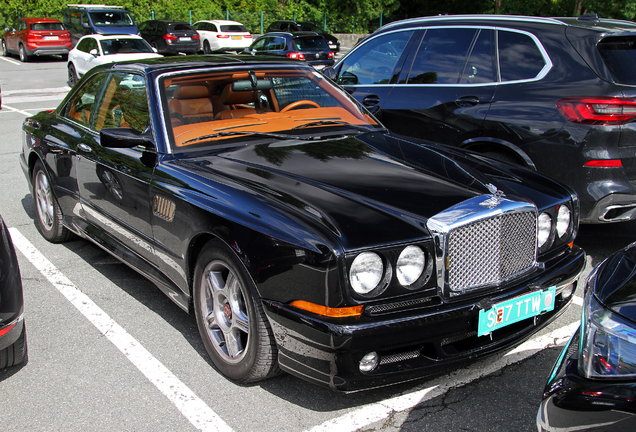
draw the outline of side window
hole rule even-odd
[[[148,124],[149,117],[146,93],[145,78],[141,75],[123,72],[118,72],[110,75],[104,91],[104,95],[101,99],[96,114],[94,129],[97,131],[107,127],[130,127],[140,131],[144,131]]]
[[[83,24],[88,24],[90,23],[87,12],[86,11],[82,11],[81,14],[81,20]]]
[[[97,42],[94,38],[89,38],[89,43],[88,50],[89,52],[93,50],[94,49],[98,50],[99,53]]]
[[[268,39],[271,39],[268,37],[264,37],[266,38],[261,38],[256,41],[253,45],[252,48],[256,51],[263,51],[265,50],[264,47]]]
[[[530,36],[516,32],[499,30],[498,35],[499,62],[501,81],[508,81],[532,79],[536,77],[546,64],[545,60],[535,42]]]
[[[483,83],[487,83],[496,82],[494,62],[495,43],[494,30],[483,29],[479,31],[473,47],[465,66],[460,83],[464,84]]]
[[[94,76],[75,94],[66,106],[63,112],[63,116],[80,123],[88,127],[92,124],[95,113],[96,102],[100,93],[107,75],[103,73]]]
[[[76,48],[77,48],[77,50],[87,53],[91,50],[89,48],[90,44],[90,40],[93,38],[83,38],[78,44]]]
[[[18,31],[20,31],[25,30],[27,26],[25,21],[20,20],[19,22],[18,20]]]
[[[463,71],[469,51],[478,31],[472,28],[442,28],[427,30],[416,54],[407,79],[408,84],[455,84],[459,82],[460,75]]]
[[[390,33],[377,37],[365,43],[358,49],[344,60],[337,79],[337,84],[348,85],[360,84],[364,85],[375,84],[386,84],[391,82],[396,67],[399,60],[408,44],[409,40],[414,36],[416,30],[409,30]]]
[[[284,50],[286,45],[286,41],[285,38],[277,36],[277,37],[270,38],[266,46],[266,50],[270,51],[277,50]]]

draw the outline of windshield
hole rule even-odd
[[[319,27],[315,24],[310,22],[301,22],[303,23],[298,23],[300,30],[305,31],[311,31],[319,33],[323,33],[323,29]]]
[[[329,48],[326,42],[322,36],[312,36],[308,37],[297,37],[293,38],[293,44],[296,50],[301,51],[328,51]]]
[[[134,26],[134,22],[132,18],[127,11],[103,11],[99,12],[95,11],[96,12],[89,12],[90,17],[92,21],[95,26],[104,27],[113,27]]]
[[[234,69],[223,72],[193,73],[167,77],[162,80],[162,95],[172,148],[180,148],[188,146],[215,145],[224,140],[242,136],[306,139],[316,140],[325,135],[352,134],[384,128],[374,118],[360,107],[345,91],[335,86],[320,73],[310,68],[252,68],[241,71]]]
[[[246,33],[247,31],[246,27],[245,27],[241,25],[221,25],[220,28],[221,32],[228,33]]]
[[[45,23],[37,23],[31,24],[31,30],[36,31],[61,31],[65,30],[64,24],[60,23],[51,22],[47,22]]]
[[[100,42],[104,55],[125,54],[148,53],[155,53],[145,40],[141,39],[123,38],[115,39],[101,40]]]

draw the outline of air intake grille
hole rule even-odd
[[[448,237],[447,259],[448,281],[450,290],[455,292],[478,287],[496,284],[533,266],[536,259],[536,214],[532,212],[520,212],[500,215],[457,228],[449,232]]]

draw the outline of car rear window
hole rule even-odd
[[[31,24],[31,30],[36,31],[62,31],[66,29],[62,23],[46,22],[48,23],[37,23]]]
[[[295,49],[299,50],[310,51],[330,50],[324,38],[320,37],[303,37],[301,38],[293,38],[293,44]]]
[[[230,33],[234,32],[239,33],[243,33],[247,32],[247,28],[241,25],[221,25],[221,32]]]
[[[192,27],[187,24],[169,24],[168,27],[168,32],[179,31],[195,31]]]
[[[631,85],[636,85],[636,37],[632,36],[626,37],[612,37],[603,39],[597,46],[600,53],[606,65],[611,72],[614,79],[617,83]]]

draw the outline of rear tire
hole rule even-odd
[[[72,87],[77,83],[78,79],[76,71],[73,64],[72,63],[68,65],[68,83],[69,87]]]
[[[212,52],[210,45],[208,40],[205,40],[203,46],[203,50],[204,54],[211,54]]]
[[[28,62],[30,58],[25,48],[24,49],[24,45],[20,44],[19,49],[19,58],[21,62]]]
[[[0,351],[0,369],[15,366],[24,363],[28,360],[28,353],[26,337],[26,326],[24,326],[21,334],[17,340],[10,346]]]
[[[212,360],[220,372],[229,378],[241,383],[255,382],[274,376],[280,372],[277,361],[277,347],[268,321],[265,315],[260,299],[245,267],[232,250],[221,242],[213,241],[204,247],[197,261],[194,276],[193,299],[197,325],[205,347]]]
[[[73,233],[62,224],[63,216],[53,192],[52,186],[41,162],[39,160],[35,165],[33,172],[32,185],[33,183],[33,196],[36,209],[36,220],[39,229],[44,238],[53,243],[58,243],[68,241],[73,237]]]

